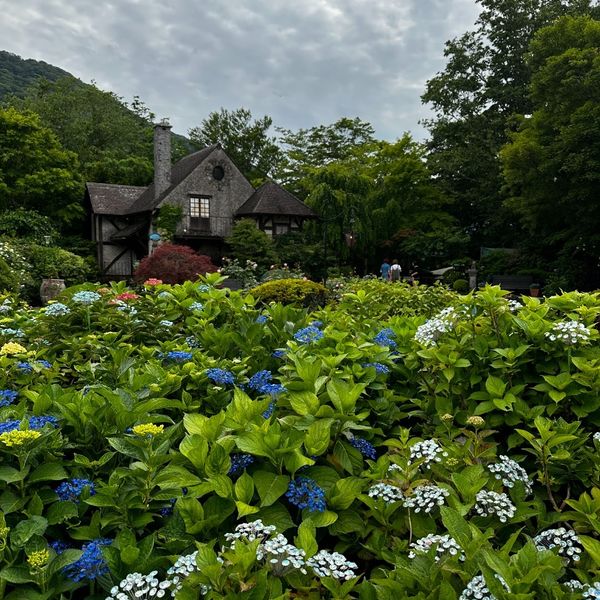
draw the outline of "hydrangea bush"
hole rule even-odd
[[[7,297],[0,298],[1,326],[0,355],[0,599],[237,598],[493,599],[566,599],[595,597],[600,587],[600,395],[599,294],[570,293],[545,299],[523,298],[517,307],[498,287],[459,297],[432,291],[430,308],[387,315],[368,310],[372,284],[315,313],[294,306],[256,304],[254,297],[218,288],[220,276],[211,274],[201,281],[169,286],[155,279],[132,291],[123,284],[75,287],[44,309],[30,309]],[[398,285],[398,295],[418,302],[426,291]]]

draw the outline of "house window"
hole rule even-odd
[[[190,229],[195,230],[210,230],[210,197],[206,196],[191,196],[189,200]]]

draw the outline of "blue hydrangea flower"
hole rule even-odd
[[[25,334],[23,330],[22,329],[6,328],[0,328],[0,335],[13,338],[24,338]]]
[[[285,494],[290,503],[301,509],[307,509],[311,512],[322,512],[326,510],[325,493],[323,489],[317,485],[315,481],[307,477],[302,476],[293,480],[289,483],[288,490]]]
[[[173,321],[168,320],[164,319],[159,322],[159,326],[169,328],[173,326]]]
[[[19,429],[20,425],[20,420],[8,420],[10,421],[1,422],[0,425],[0,434],[12,431],[16,429]]]
[[[263,324],[267,322],[268,320],[268,316],[266,315],[260,315],[256,318],[255,322],[259,324]]]
[[[53,549],[56,554],[58,555],[62,554],[65,550],[69,549],[70,547],[68,544],[61,540],[57,540],[49,543],[49,547]]]
[[[50,369],[52,368],[52,364],[49,361],[42,359],[36,361],[39,366],[46,369]]]
[[[267,419],[271,417],[274,411],[276,406],[276,402],[275,401],[271,401],[267,409],[262,413],[262,418]]]
[[[250,379],[248,383],[249,388],[256,391],[260,391],[263,386],[271,382],[272,378],[272,373],[267,370],[261,370],[254,374]]]
[[[286,354],[285,350],[281,349],[277,349],[273,351],[272,356],[272,357],[277,358],[283,358],[287,355]]]
[[[75,503],[79,503],[79,499],[86,486],[89,490],[90,497],[96,494],[95,486],[93,482],[87,479],[74,478],[74,479],[62,483],[57,487],[55,491],[61,501],[71,501]]]
[[[197,290],[202,293],[210,291],[210,286],[206,284],[201,284],[197,286]]]
[[[354,437],[350,440],[350,444],[361,452],[361,454],[367,458],[371,459],[376,460],[377,456],[376,451],[373,445],[368,441],[362,438],[358,437]]]
[[[200,345],[199,341],[193,336],[189,336],[185,338],[185,340],[186,344],[191,348],[198,348]]]
[[[90,305],[97,301],[101,299],[100,294],[92,291],[79,291],[72,296],[72,301],[79,304]]]
[[[382,346],[387,346],[391,349],[395,349],[397,346],[396,340],[391,339],[396,336],[392,329],[388,328],[384,328],[379,332],[377,334],[374,338],[375,343]]]
[[[83,545],[82,549],[83,553],[79,559],[73,563],[63,568],[63,573],[70,579],[75,582],[86,580],[93,580],[109,573],[108,565],[103,556],[100,547],[112,544],[112,540],[100,538]]]
[[[313,325],[310,325],[306,327],[297,331],[294,335],[294,339],[299,342],[303,344],[307,344],[321,340],[324,336],[324,333],[319,329]]]
[[[260,393],[274,397],[280,394],[285,392],[286,390],[285,386],[281,384],[269,383],[262,386],[260,390]]]
[[[308,325],[318,328],[322,328],[323,326],[323,322],[319,320],[314,320]]]
[[[171,294],[167,291],[160,291],[158,295],[159,298],[168,299],[172,298],[172,294]]]
[[[235,382],[235,378],[234,374],[230,371],[219,368],[211,368],[206,370],[206,374],[211,381],[216,384],[228,384],[233,385]]]
[[[29,362],[21,361],[22,362],[17,362],[16,365],[17,369],[18,369],[23,372],[29,374],[33,372],[33,367]]]
[[[387,374],[391,371],[390,370],[388,366],[378,362],[371,362],[361,365],[366,368],[371,367],[375,368],[377,374]]]
[[[18,394],[15,390],[3,389],[0,392],[0,407],[7,406],[11,404],[17,398]]]
[[[159,512],[160,512],[161,516],[165,517],[170,516],[173,514],[173,509],[177,499],[176,498],[173,498],[169,499],[169,505],[165,507],[162,507]]]
[[[249,454],[234,454],[230,456],[231,461],[231,465],[227,475],[234,476],[239,474],[249,466],[254,463],[254,457]]]
[[[58,419],[53,416],[41,415],[43,416],[33,416],[29,418],[29,429],[35,430],[42,429],[46,425],[51,425],[56,428],[58,425]]]
[[[187,362],[192,360],[193,356],[192,352],[180,351],[170,351],[165,355],[165,359],[173,362],[182,363]]]
[[[190,305],[189,309],[196,312],[198,311],[202,311],[204,307],[202,303],[198,302],[194,302]]]
[[[44,313],[49,316],[55,317],[60,316],[68,315],[71,311],[68,306],[59,302],[55,302],[57,303],[50,304],[44,309]]]

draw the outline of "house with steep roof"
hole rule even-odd
[[[125,278],[132,275],[135,263],[153,250],[153,244],[150,237],[154,232],[154,223],[157,212],[164,203],[181,207],[182,216],[175,233],[174,242],[187,245],[217,260],[226,253],[226,238],[230,235],[235,220],[239,218],[251,218],[267,235],[274,236],[301,229],[305,220],[317,218],[315,212],[276,183],[269,181],[255,189],[218,144],[188,155],[171,165],[171,126],[164,121],[154,126],[154,182],[148,187],[119,185],[90,182],[86,184],[86,204],[91,218],[91,236],[96,245],[98,263],[104,278]]]

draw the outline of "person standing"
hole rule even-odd
[[[397,259],[394,259],[389,272],[389,279],[392,281],[400,281],[401,279],[402,270],[400,265],[399,264]]]
[[[380,272],[382,279],[386,281],[389,280],[389,274],[390,268],[389,259],[385,258],[384,258],[383,262],[380,268]]]

